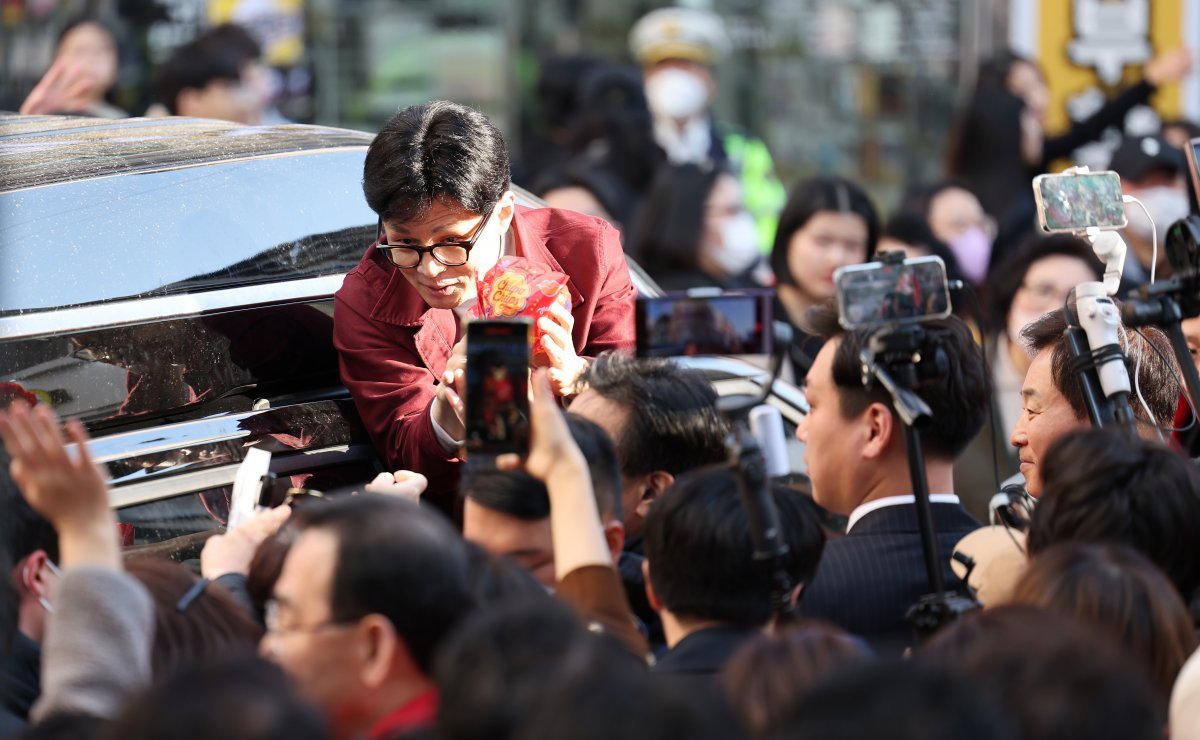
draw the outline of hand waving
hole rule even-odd
[[[47,406],[31,407],[19,400],[6,412],[0,412],[0,435],[12,459],[10,473],[29,504],[52,524],[59,534],[63,564],[100,564],[120,567],[120,551],[114,517],[109,507],[106,476],[93,462],[87,448],[88,437],[81,423],[73,418],[66,423],[66,437],[75,444],[75,449],[69,451],[56,414]]]

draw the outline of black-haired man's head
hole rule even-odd
[[[1021,390],[1024,410],[1011,434],[1010,443],[1017,448],[1028,492],[1035,497],[1042,495],[1044,472],[1044,459],[1051,444],[1070,432],[1088,428],[1090,424],[1079,378],[1071,369],[1071,353],[1063,334],[1067,326],[1062,310],[1045,313],[1023,329],[1022,338],[1034,355]],[[1160,330],[1148,326],[1138,333],[1121,331],[1121,343],[1131,369],[1130,384],[1135,390],[1130,399],[1133,414],[1146,429],[1169,425],[1174,416],[1180,393],[1176,365],[1169,342]],[[1140,392],[1154,418],[1152,420],[1138,398]]]
[[[445,520],[414,505],[384,496],[364,495],[332,502],[309,510],[305,528],[289,551],[268,609],[268,629],[263,648],[283,667],[304,695],[326,714],[336,736],[362,735],[382,715],[395,708],[397,694],[415,696],[429,688],[432,659],[442,641],[472,606],[466,553],[460,538]]]
[[[764,625],[773,617],[771,597],[773,583],[770,571],[755,558],[751,531],[734,471],[724,466],[701,469],[683,476],[652,505],[646,524],[644,545],[648,571],[647,586],[651,603],[663,615],[669,645],[698,625],[714,622],[755,629]],[[779,515],[780,531],[790,550],[786,567],[796,587],[811,580],[824,546],[824,537],[815,508],[798,492],[782,487],[771,492]]]
[[[212,29],[176,49],[156,71],[153,85],[155,96],[171,114],[225,120],[248,124],[258,124],[268,104],[264,74],[258,62],[259,46],[243,28],[227,24]]]
[[[550,521],[550,502],[545,483],[522,471],[484,471],[470,473],[463,483],[464,499],[463,536],[494,555],[507,557],[520,565],[546,587],[553,587],[556,580],[554,552]],[[601,426],[576,414],[567,414],[568,427],[588,462],[597,508],[615,564],[624,544],[624,529],[621,523],[621,480],[615,449],[611,439]]]
[[[658,358],[632,358],[617,354],[605,354],[595,360],[583,376],[587,387],[571,404],[570,411],[591,420],[606,430],[614,441],[621,470],[622,510],[627,537],[640,535],[650,505],[681,473],[728,459],[725,443],[726,428],[716,408],[717,393],[701,371],[684,368],[669,360]]]
[[[1200,474],[1193,463],[1160,443],[1136,438],[1110,430],[1087,430],[1060,438],[1050,448],[1045,458],[1042,494],[1033,515],[1028,536],[1028,549],[1031,556],[1061,542],[1119,542],[1138,550],[1168,575],[1186,605],[1200,595],[1200,558],[1196,558],[1196,533],[1200,531]]]
[[[797,429],[798,437],[806,443],[805,456],[815,499],[828,510],[847,515],[870,494],[904,494],[912,492],[903,430],[889,393],[877,383],[869,389],[863,386],[861,353],[871,339],[870,331],[843,331],[832,308],[823,307],[808,314],[813,328],[826,339],[806,378],[806,395],[811,409]],[[922,352],[917,393],[932,410],[932,421],[918,430],[928,468],[949,472],[953,462],[982,428],[989,404],[988,372],[980,350],[966,324],[954,317],[922,324],[930,343]],[[941,372],[933,372],[941,355]]]
[[[386,122],[369,147],[364,167],[363,188],[368,205],[386,221],[407,221],[423,215],[436,203],[452,204],[477,214],[483,214],[511,188],[510,169],[507,147],[502,135],[486,116],[472,108],[445,101],[436,101],[401,110]]]

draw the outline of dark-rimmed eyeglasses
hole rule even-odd
[[[391,263],[400,269],[409,269],[418,267],[424,254],[428,253],[441,264],[449,267],[460,266],[467,263],[470,252],[482,234],[495,208],[495,203],[489,208],[471,236],[464,241],[441,242],[425,247],[387,244],[381,216],[378,225],[378,231],[376,248],[384,252]]]

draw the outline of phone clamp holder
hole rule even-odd
[[[864,386],[868,388],[878,385],[888,392],[902,423],[919,529],[930,591],[908,610],[906,617],[918,640],[922,641],[942,627],[962,615],[981,606],[971,595],[947,590],[939,554],[919,429],[933,421],[932,409],[916,392],[921,382],[946,377],[949,373],[949,362],[936,334],[916,324],[883,328],[872,335],[860,355]]]

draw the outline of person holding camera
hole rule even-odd
[[[431,494],[447,496],[456,489],[464,427],[462,395],[463,363],[455,349],[463,335],[461,320],[476,299],[476,281],[506,255],[522,256],[536,267],[567,274],[570,309],[557,304],[536,325],[544,334],[533,349],[535,364],[547,365],[552,386],[559,395],[570,395],[589,357],[609,349],[634,349],[634,291],[616,229],[599,219],[557,209],[528,209],[515,204],[506,145],[499,131],[481,112],[449,102],[438,101],[401,110],[386,123],[368,149],[362,182],[367,202],[380,216],[378,237],[335,296],[334,342],[339,352],[341,375],[378,450],[392,468],[406,468],[427,476]]]

